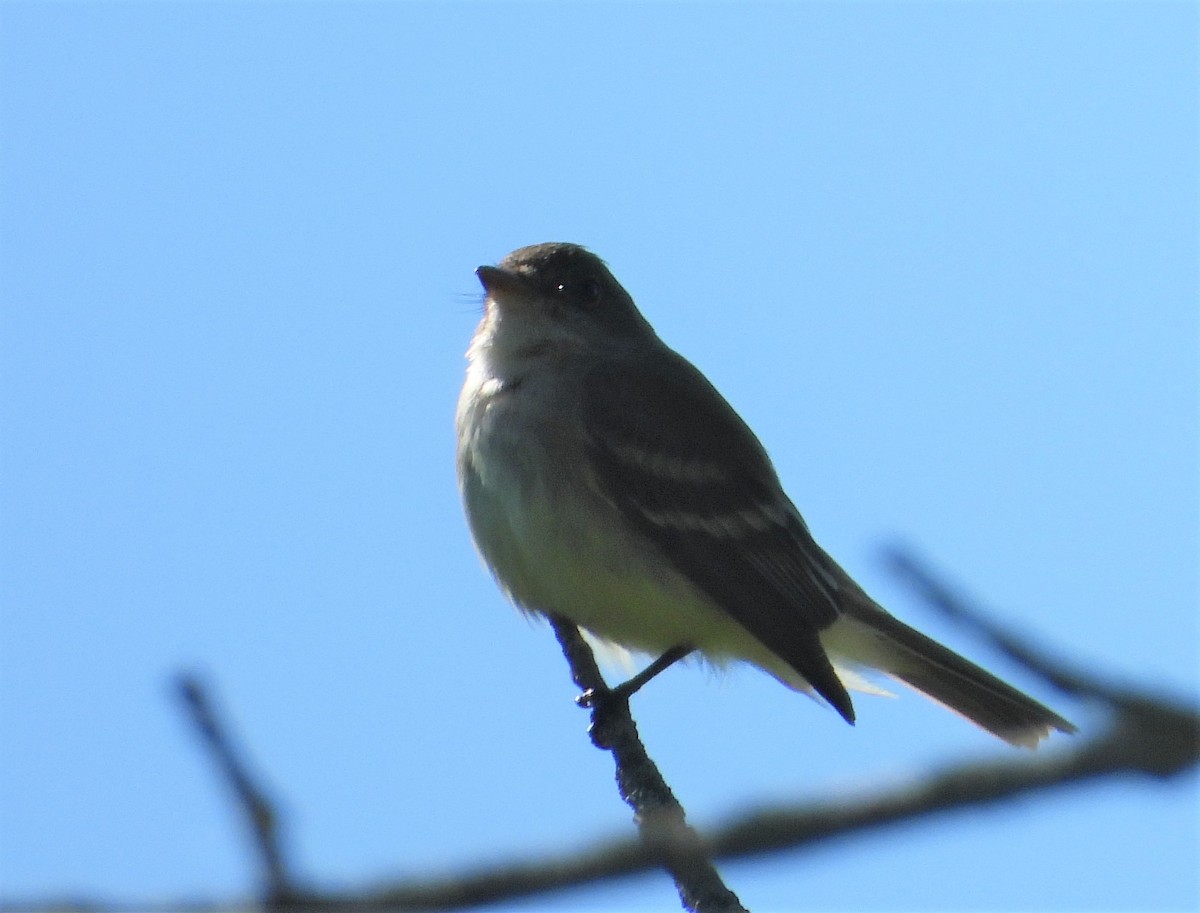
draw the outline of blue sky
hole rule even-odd
[[[1197,9],[1188,3],[400,4],[6,4],[0,18],[0,894],[148,898],[239,894],[253,886],[238,821],[169,696],[169,677],[184,667],[207,675],[258,769],[285,803],[301,873],[331,887],[561,849],[631,829],[550,633],[510,611],[473,554],[453,476],[452,411],[480,301],[474,267],[545,239],[583,242],[604,256],[665,339],[703,368],[761,436],[818,539],[892,611],[1033,690],[1085,728],[1102,721],[1095,708],[1063,701],[926,611],[880,565],[881,544],[906,541],[1007,622],[1092,670],[1195,701],[1198,686]],[[729,885],[755,910],[1193,910],[1200,900],[1196,776],[1165,785],[1128,779],[724,869]],[[645,743],[699,825],[749,806],[879,786],[933,764],[1009,751],[920,698],[860,699],[856,728],[750,669],[719,676],[686,667],[666,674],[634,702]],[[671,909],[675,894],[663,875],[501,909]]]

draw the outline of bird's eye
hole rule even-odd
[[[591,277],[557,284],[555,288],[559,295],[570,300],[575,304],[589,306],[598,303],[602,296],[602,286],[599,280]]]

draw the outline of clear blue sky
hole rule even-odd
[[[237,894],[253,886],[239,824],[167,692],[176,669],[206,672],[258,768],[284,801],[303,874],[330,887],[558,850],[631,829],[550,633],[510,611],[477,560],[461,517],[453,472],[452,411],[480,299],[472,269],[528,242],[576,240],[604,256],[666,340],[701,366],[757,430],[820,541],[892,610],[1034,690],[1084,727],[1098,724],[1096,709],[1064,701],[931,616],[880,568],[879,545],[905,540],[1015,627],[1095,670],[1195,700],[1198,686],[1197,291],[1197,6],[1189,3],[453,4],[3,3],[0,20],[0,894],[147,898]],[[1197,907],[1197,781],[1112,782],[840,844],[814,854],[724,866],[729,883],[754,910],[1153,910]],[[857,728],[750,669],[721,676],[675,669],[635,700],[643,738],[698,824],[747,806],[875,786],[933,764],[1009,750],[916,696],[860,700]],[[663,875],[558,897],[540,908],[671,910],[675,893]]]

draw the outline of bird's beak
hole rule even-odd
[[[525,299],[532,296],[532,290],[524,277],[517,273],[501,267],[484,265],[477,268],[476,274],[488,297],[503,303],[509,302],[515,299]]]

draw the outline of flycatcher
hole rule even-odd
[[[1033,747],[1053,730],[1073,732],[1073,725],[1026,695],[893,617],[869,597],[816,542],[785,492],[761,443],[728,403],[696,368],[662,342],[600,258],[576,244],[548,243],[517,249],[499,263],[475,271],[486,292],[485,311],[469,348],[467,376],[457,407],[457,469],[461,493],[474,541],[502,588],[523,611],[562,616],[604,640],[661,657],[656,670],[694,651],[718,664],[735,659],[752,663],[792,688],[818,694],[851,724],[855,713],[847,687],[875,690],[856,673],[875,669],[903,682],[1014,745]]]

